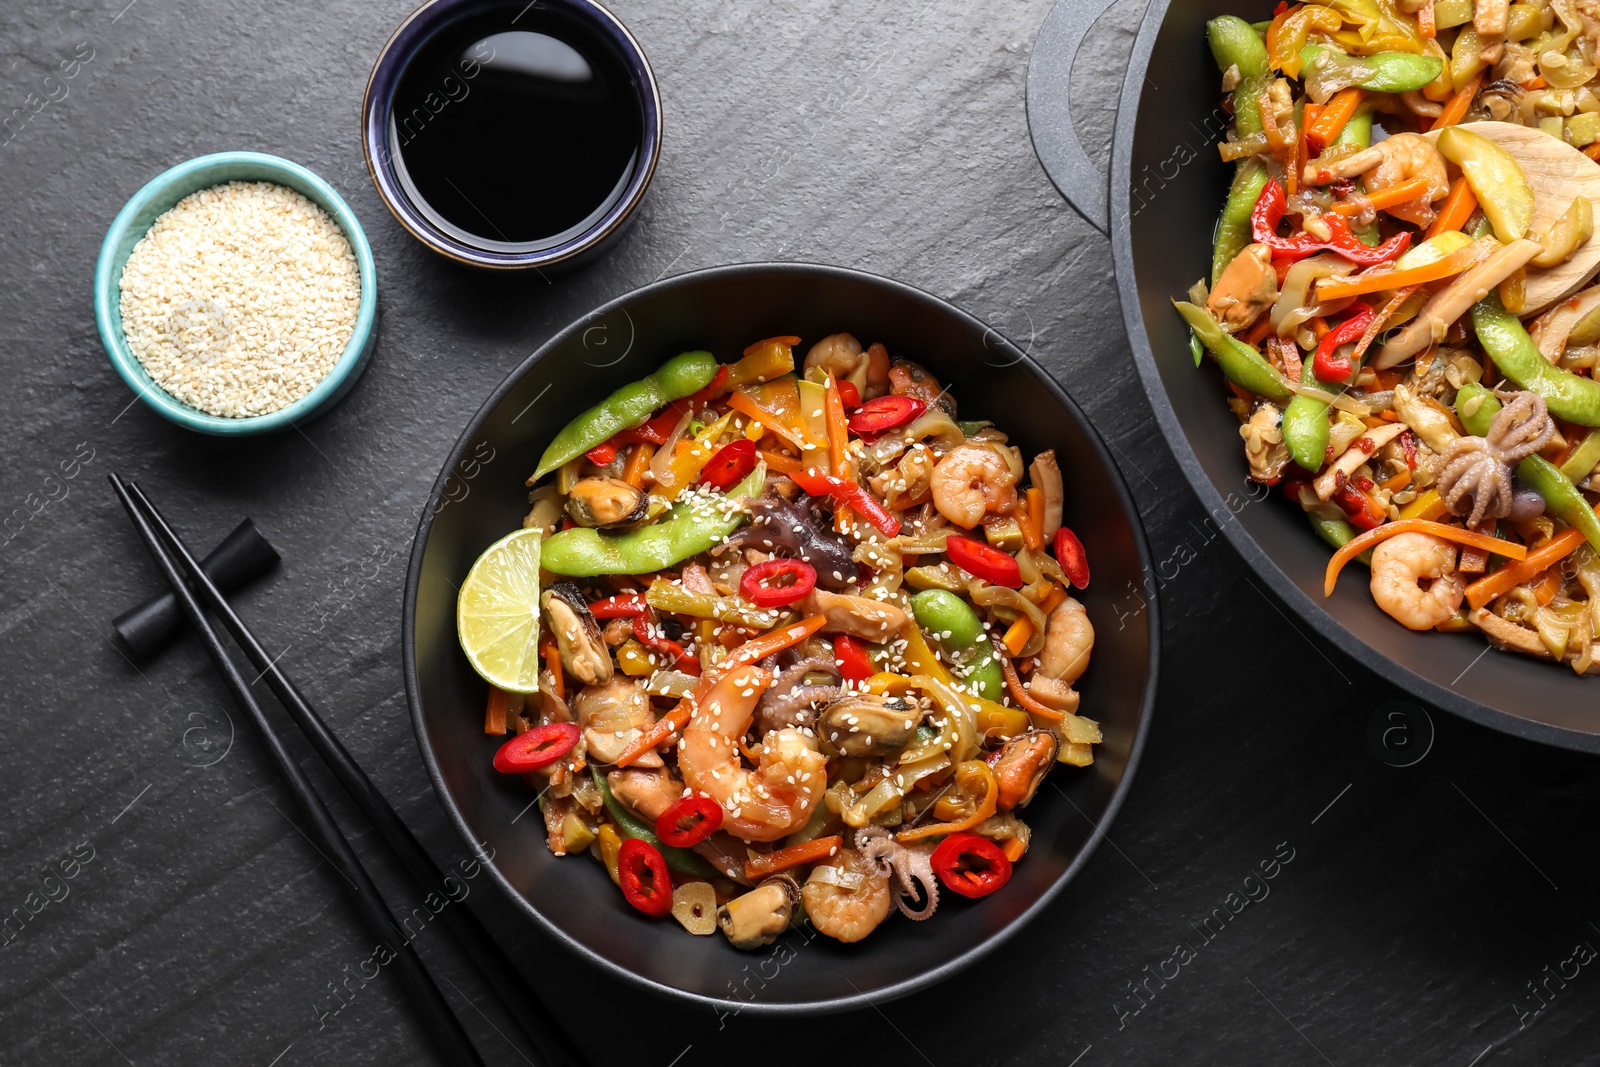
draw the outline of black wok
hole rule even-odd
[[[1108,4],[1105,0],[1058,0],[1036,42],[1027,86],[1030,129],[1041,161],[1062,194],[1085,218],[1111,238],[1123,315],[1135,362],[1159,427],[1201,503],[1248,563],[1301,620],[1311,640],[1331,642],[1412,695],[1487,726],[1521,737],[1584,751],[1600,751],[1600,681],[1520,654],[1491,650],[1479,634],[1414,633],[1399,626],[1373,603],[1362,570],[1350,570],[1330,599],[1322,596],[1323,573],[1331,550],[1313,534],[1299,509],[1278,499],[1238,508],[1236,491],[1245,468],[1237,422],[1225,405],[1222,378],[1210,364],[1196,371],[1189,353],[1186,330],[1169,303],[1208,272],[1214,227],[1231,174],[1214,149],[1228,120],[1220,105],[1220,78],[1205,41],[1205,22],[1229,13],[1254,21],[1271,16],[1271,0],[1150,0],[1127,63],[1107,177],[1086,155],[1072,126],[1067,97],[1068,73],[1082,37]],[[1288,637],[1284,648],[1293,655],[1297,639]]]

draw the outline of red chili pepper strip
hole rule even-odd
[[[847,380],[838,380],[836,384],[840,394],[842,404],[847,409],[852,409],[861,406],[862,400],[858,389],[855,384]]]
[[[1381,511],[1373,498],[1352,485],[1341,481],[1334,490],[1333,499],[1347,515],[1352,525],[1361,530],[1369,530],[1384,524],[1389,517]]]
[[[589,450],[586,454],[587,458],[598,466],[605,466],[614,460],[618,451],[618,444],[613,440],[609,440]]]
[[[674,670],[695,676],[700,676],[702,669],[699,658],[686,652],[682,645],[665,637],[643,617],[635,617],[632,627],[634,636],[640,643],[666,656]]]
[[[618,856],[618,872],[620,885],[628,903],[651,917],[660,918],[670,913],[672,908],[672,889],[666,862],[659,850],[641,839],[629,837],[623,841]]]
[[[862,681],[872,676],[875,672],[865,641],[844,635],[839,635],[834,638],[834,658],[841,675],[851,681]]]
[[[1282,184],[1273,178],[1264,187],[1252,211],[1252,231],[1255,242],[1264,244],[1274,251],[1274,260],[1299,260],[1321,251],[1332,251],[1357,265],[1370,266],[1388,262],[1398,257],[1409,245],[1411,233],[1403,232],[1376,246],[1365,245],[1354,234],[1343,216],[1330,212],[1320,217],[1332,235],[1328,241],[1322,241],[1309,234],[1284,237],[1277,235],[1277,228],[1286,211],[1286,200]]]
[[[864,438],[870,438],[911,422],[927,409],[927,402],[911,397],[896,395],[885,395],[863,403],[848,419],[849,430]]]
[[[853,508],[888,538],[896,536],[900,528],[900,521],[869,492],[854,481],[825,474],[813,467],[787,475],[810,496],[829,496],[837,503]]]
[[[1023,583],[1018,562],[1014,557],[998,549],[973,539],[951,535],[946,538],[946,552],[952,562],[975,577],[992,584],[1012,588],[1020,588]]]
[[[971,898],[984,897],[1003,887],[1011,878],[1012,864],[1001,849],[991,841],[971,833],[962,832],[948,836],[934,851],[930,861],[934,870],[946,887],[953,892]]]
[[[724,812],[719,804],[705,796],[691,795],[677,800],[656,819],[654,830],[664,844],[674,847],[689,848],[704,841],[722,825]]]
[[[512,738],[503,744],[494,756],[493,763],[496,770],[508,774],[517,774],[531,771],[555,762],[570,752],[582,734],[576,723],[556,722],[538,726]]]
[[[816,570],[809,562],[788,558],[774,558],[753,565],[746,569],[740,579],[740,593],[747,600],[760,607],[777,607],[795,603],[808,595],[816,585]],[[772,584],[775,580],[781,584]]]
[[[719,491],[726,490],[739,482],[753,471],[758,460],[758,452],[755,442],[741,438],[724,446],[713,455],[702,472],[701,482]]]
[[[589,605],[590,612],[596,619],[627,618],[639,618],[648,614],[649,609],[643,594],[632,593],[616,595],[596,601]]]
[[[1327,333],[1322,339],[1314,353],[1312,369],[1315,377],[1323,382],[1343,382],[1350,378],[1354,371],[1353,362],[1347,357],[1336,357],[1335,353],[1341,345],[1359,340],[1375,317],[1375,313],[1371,307],[1363,303],[1355,303],[1350,306],[1355,313]]]
[[[1090,570],[1084,547],[1075,532],[1064,526],[1059,529],[1054,540],[1054,553],[1065,575],[1074,587],[1080,589],[1086,588],[1090,580]]]

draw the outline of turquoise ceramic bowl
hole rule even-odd
[[[104,239],[98,256],[94,284],[94,311],[99,335],[113,367],[140,399],[170,421],[193,430],[216,435],[239,435],[271,432],[314,418],[332,408],[351,388],[367,363],[374,342],[377,299],[375,268],[370,245],[354,213],[334,189],[309,169],[281,157],[253,152],[226,152],[197,157],[167,170],[142,187],[117,215]],[[341,227],[357,258],[362,293],[356,325],[347,347],[330,372],[306,396],[270,414],[243,418],[211,416],[176,399],[155,384],[128,346],[121,321],[119,283],[128,255],[158,217],[187,196],[202,189],[234,180],[274,182],[294,189],[321,206]]]

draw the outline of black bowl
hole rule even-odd
[[[1150,562],[1134,503],[1098,434],[1058,385],[1009,341],[943,300],[904,285],[846,269],[798,265],[743,265],[705,270],[653,284],[608,304],[560,333],[506,378],[471,421],[446,463],[419,526],[407,577],[403,637],[406,685],[423,759],[452,821],[463,837],[493,849],[493,874],[520,909],[580,955],[648,988],[727,1010],[776,1013],[844,1009],[904,994],[957,972],[1038,913],[1085,861],[1126,794],[1142,746],[1154,698],[1159,627],[1154,599],[1140,594]],[[1106,739],[1090,769],[1058,768],[1050,778],[1067,796],[1047,788],[1027,810],[1034,843],[1008,886],[983,902],[966,902],[948,893],[938,915],[919,925],[895,916],[864,942],[849,946],[795,932],[757,954],[735,951],[722,936],[692,938],[674,921],[650,921],[629,907],[596,862],[583,856],[557,859],[548,852],[531,791],[489,767],[497,743],[480,729],[487,690],[459,650],[455,628],[456,590],[479,553],[520,523],[527,507],[524,481],[549,439],[569,418],[683,349],[708,348],[727,362],[755,338],[796,332],[809,342],[842,328],[887,345],[891,354],[919,360],[951,388],[965,417],[992,417],[1029,452],[1055,447],[1067,479],[1066,523],[1081,536],[1093,567],[1093,583],[1081,596],[1098,634],[1093,662],[1082,683],[1084,713],[1101,722]]]
[[[1219,75],[1206,43],[1205,22],[1226,13],[1252,20],[1270,18],[1274,0],[1151,0],[1127,65],[1111,154],[1109,192],[1077,140],[1066,98],[1068,75],[1081,38],[1110,0],[1058,0],[1036,42],[1029,77],[1029,122],[1037,151],[1054,183],[1087,220],[1110,234],[1125,324],[1138,371],[1160,430],[1206,510],[1250,566],[1307,625],[1309,641],[1333,643],[1382,677],[1422,699],[1507,734],[1584,751],[1600,751],[1600,683],[1560,665],[1488,647],[1482,635],[1409,631],[1375,606],[1363,567],[1348,568],[1332,598],[1322,596],[1323,574],[1331,551],[1312,531],[1300,508],[1279,499],[1258,503],[1239,502],[1246,466],[1236,420],[1226,406],[1226,386],[1214,366],[1193,367],[1186,328],[1170,304],[1209,271],[1213,231],[1232,174],[1214,149],[1230,118],[1220,107]]]

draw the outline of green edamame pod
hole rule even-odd
[[[1337,57],[1341,65],[1348,64],[1354,69],[1351,83],[1371,92],[1384,92],[1395,93],[1419,90],[1438,78],[1443,69],[1443,61],[1437,57],[1388,50],[1369,56],[1342,56]],[[1312,67],[1319,55],[1327,50],[1322,46],[1309,44],[1301,49],[1302,70]]]
[[[1482,346],[1504,376],[1518,386],[1542,397],[1552,415],[1588,427],[1600,427],[1600,383],[1549,364],[1534,344],[1518,318],[1504,309],[1497,292],[1492,291],[1471,310],[1474,328]]]
[[[1001,667],[978,614],[966,601],[945,589],[928,589],[911,596],[910,605],[917,624],[934,638],[948,657],[965,665],[955,672],[962,683],[982,697],[999,701],[1004,691],[1004,680]]]
[[[608,574],[643,574],[661,570],[707,550],[735,531],[749,515],[744,511],[720,508],[717,500],[707,501],[704,495],[692,494],[679,502],[657,522],[627,532],[609,533],[579,526],[552,534],[542,541],[540,567],[553,573],[570,577],[584,577]],[[761,496],[765,484],[766,464],[758,463],[754,471],[725,495],[724,500]]]
[[[591,775],[605,807],[622,835],[639,839],[660,851],[669,868],[683,874],[704,878],[720,878],[725,876],[692,850],[664,845],[653,830],[618,801],[612,793],[606,775],[598,766],[590,764]]]
[[[1268,170],[1258,157],[1249,157],[1239,163],[1217,227],[1211,270],[1211,284],[1215,284],[1224,269],[1253,238],[1252,225],[1253,209],[1268,180]]]
[[[1555,465],[1535,454],[1517,464],[1516,475],[1540,495],[1550,513],[1569,525],[1582,531],[1591,545],[1600,552],[1600,516],[1596,515],[1581,492]],[[1485,436],[1502,406],[1499,400],[1490,390],[1478,383],[1467,383],[1458,392],[1456,401],[1457,411],[1465,428],[1475,436]]]
[[[1232,67],[1237,67],[1241,80],[1234,94],[1235,125],[1240,140],[1263,131],[1257,98],[1271,72],[1267,51],[1263,39],[1248,22],[1234,16],[1221,16],[1207,22],[1208,41],[1219,70],[1225,73]]]
[[[1311,397],[1296,394],[1285,409],[1282,424],[1283,440],[1295,463],[1308,471],[1317,472],[1325,462],[1331,429],[1328,404]],[[1311,360],[1305,359],[1302,371],[1302,384],[1327,389],[1327,385],[1315,379],[1311,371]],[[1334,387],[1331,391],[1337,392],[1339,387]]]
[[[1251,346],[1228,334],[1208,311],[1191,303],[1174,301],[1174,306],[1218,363],[1226,378],[1248,391],[1274,401],[1287,402],[1294,394],[1279,372]]]
[[[622,431],[644,422],[658,409],[671,402],[688,396],[706,387],[716,373],[717,363],[709,351],[685,352],[670,359],[649,376],[621,387],[599,404],[571,420],[553,439],[541,458],[534,476],[536,480]]]
[[[1317,534],[1328,544],[1336,549],[1341,547],[1356,536],[1355,528],[1348,522],[1342,519],[1326,517],[1314,512],[1307,512],[1307,516]],[[1357,556],[1355,560],[1370,566],[1371,553],[1369,549]]]

